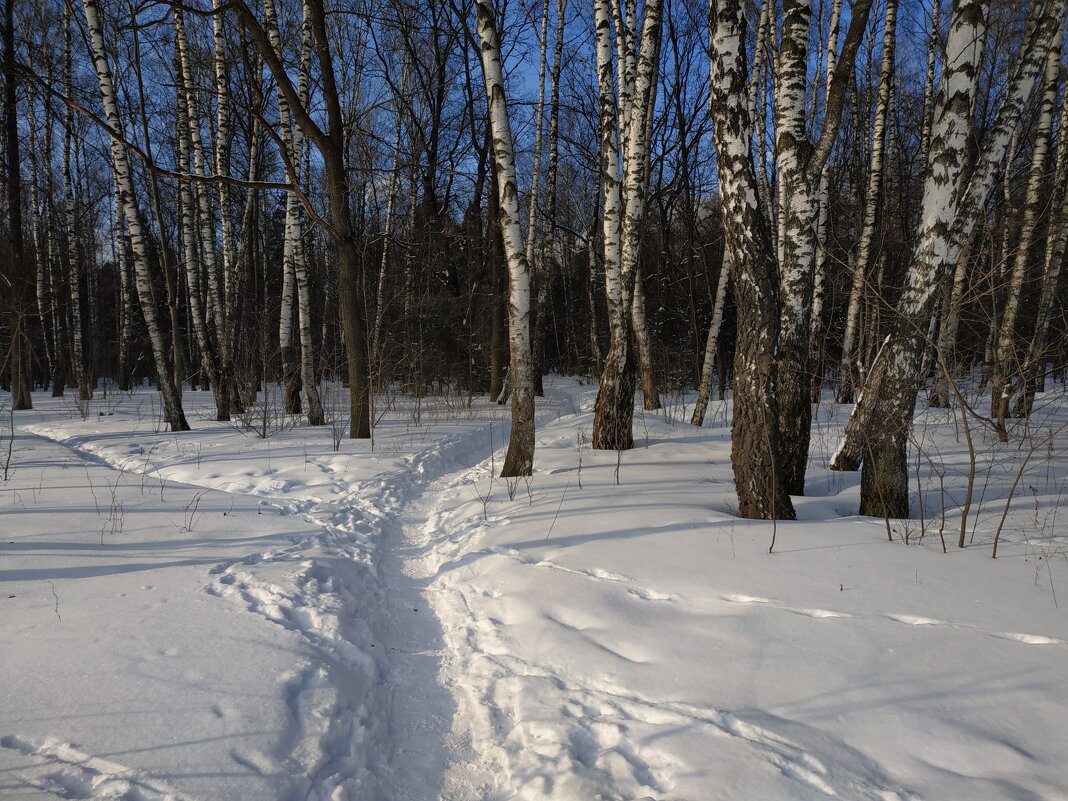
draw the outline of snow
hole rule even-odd
[[[1057,518],[1067,473],[1061,432],[1068,405],[1058,391],[1041,396],[1029,436],[1056,438],[1031,458],[1008,516],[996,561],[989,558],[991,540],[1029,441],[1020,427],[1007,445],[976,430],[979,469],[966,549],[955,549],[968,458],[952,410],[921,413],[915,437],[945,479],[920,460],[925,520],[885,521],[855,516],[859,476],[822,468],[850,410],[825,402],[816,409],[808,495],[795,500],[799,521],[773,524],[737,519],[729,459],[729,412],[713,401],[707,429],[688,426],[690,396],[674,398],[657,414],[635,412],[635,449],[621,454],[589,450],[595,387],[555,378],[539,403],[535,476],[510,486],[496,476],[507,440],[506,408],[466,399],[389,399],[373,443],[345,441],[334,452],[331,431],[273,415],[268,437],[211,419],[211,393],[184,393],[193,432],[161,432],[156,395],[147,389],[93,401],[84,420],[74,400],[34,395],[35,411],[16,413],[10,476],[0,488],[0,793],[3,799],[112,798],[184,801],[515,799],[704,801],[714,799],[1066,799],[1068,738],[1068,540]],[[939,544],[944,501],[947,555]]]

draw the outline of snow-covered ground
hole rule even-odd
[[[1058,513],[1068,478],[1068,399],[1051,392],[1006,445],[975,427],[976,466],[965,550],[956,549],[969,462],[960,420],[947,411],[925,411],[917,422],[914,482],[926,490],[911,522],[856,517],[859,476],[823,470],[848,408],[818,407],[808,497],[796,499],[800,521],[774,525],[735,518],[726,408],[714,405],[704,429],[689,427],[682,397],[661,412],[635,415],[636,449],[620,454],[589,449],[594,388],[558,378],[540,400],[535,477],[512,485],[497,477],[508,428],[506,408],[462,398],[394,399],[383,407],[373,443],[334,440],[331,426],[311,430],[268,409],[248,426],[213,422],[209,393],[185,393],[194,432],[162,432],[151,390],[78,403],[35,394],[35,411],[17,413],[8,475],[0,492],[0,799],[117,798],[133,801],[496,801],[500,799],[735,801],[814,799],[1068,799],[1068,539]],[[990,545],[1016,481],[996,561]],[[9,450],[5,410],[0,465]]]

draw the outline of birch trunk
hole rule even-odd
[[[153,284],[138,210],[132,173],[125,144],[113,136],[111,142],[112,161],[125,215],[134,264],[137,291],[154,359],[158,385],[163,399],[164,418],[173,431],[189,430],[179,395],[167,362],[167,347],[160,325]],[[97,0],[82,0],[95,69],[108,124],[116,131],[122,131],[112,73],[106,57],[105,43]]]
[[[50,148],[44,146],[38,135],[40,131],[37,118],[35,93],[27,86],[27,119],[29,127],[29,157],[31,174],[30,185],[30,229],[34,254],[35,298],[47,368],[46,386],[54,378],[56,369],[56,340],[54,334],[55,323],[52,317],[51,284],[47,257],[48,225],[48,206],[44,203],[41,185],[46,162],[51,173],[51,158],[42,158],[42,152]],[[46,135],[42,141],[51,143]],[[46,115],[50,112],[46,107]]]
[[[535,396],[544,396],[542,374],[544,369],[541,342],[541,331],[543,324],[541,317],[542,307],[548,296],[546,279],[545,266],[535,261],[535,244],[537,231],[540,176],[543,151],[542,134],[544,118],[544,99],[547,62],[549,0],[542,0],[540,34],[538,82],[538,99],[534,113],[535,128],[532,173],[528,204],[528,215],[525,245],[525,255],[536,289],[531,307],[531,320],[532,366]]]
[[[117,184],[114,187],[113,216],[113,238],[119,284],[117,302],[119,317],[119,338],[117,359],[118,365],[118,388],[122,391],[130,391],[133,382],[131,356],[133,341],[133,326],[131,302],[133,284],[127,248],[121,199]]]
[[[594,448],[624,450],[633,447],[632,420],[634,382],[628,359],[629,332],[626,325],[629,308],[626,302],[620,264],[622,209],[618,121],[620,116],[613,86],[612,24],[607,0],[598,0],[595,4],[595,26],[599,103],[599,139],[601,159],[603,266],[610,346],[602,371],[596,404],[592,442]],[[620,406],[631,411],[620,414]]]
[[[634,283],[637,274],[642,225],[648,181],[648,120],[653,111],[662,21],[662,0],[650,0],[646,3],[639,49],[635,58],[633,90],[628,87],[618,109],[611,101],[611,25],[605,0],[596,0],[596,28],[603,181],[606,191],[604,210],[606,292],[608,300],[610,341],[596,401],[592,443],[594,448],[624,450],[633,447],[634,355],[631,345]],[[609,174],[609,161],[617,158],[618,150],[615,143],[617,120],[621,121],[620,136],[626,146],[623,161],[622,182]],[[625,21],[623,32],[617,31],[616,39],[623,37],[625,47],[628,25]],[[626,64],[628,54],[620,67],[621,73],[630,71]],[[629,3],[630,22],[634,23],[635,11]],[[618,166],[612,165],[611,170],[618,176]]]
[[[54,222],[55,213],[51,208],[52,204],[45,203],[41,213],[41,222],[44,227],[41,233],[40,267],[45,271],[46,307],[41,320],[48,320],[54,356],[51,375],[52,397],[64,397],[68,367],[68,307],[60,273],[57,264],[61,264],[63,258],[56,255],[64,250],[58,241],[57,230],[60,226]],[[55,195],[55,181],[53,161],[42,152],[39,158],[44,167],[42,178],[44,182],[42,201]],[[44,108],[43,143],[54,142],[54,128],[52,120],[58,116],[53,110],[50,94],[44,93]]]
[[[495,162],[491,171],[491,189],[487,205],[487,256],[489,271],[490,328],[489,399],[502,404],[506,396],[506,367],[509,357],[506,340],[507,318],[507,266],[500,224],[500,198],[498,169]],[[488,124],[486,128],[488,149],[492,150],[492,132]]]
[[[214,239],[214,229],[205,218],[204,195],[185,180],[179,183],[179,203],[188,306],[200,357],[203,385],[205,378],[214,391],[218,421],[230,420],[227,398],[221,387],[218,352],[208,330],[209,317],[220,323],[218,304],[214,300],[216,287],[212,285],[208,263],[214,260],[209,242]],[[174,8],[173,15],[176,48],[175,68],[178,157],[179,172],[190,174],[203,174],[203,155],[200,143],[200,120],[190,83],[190,63],[183,10]],[[208,287],[202,285],[204,276],[208,275]],[[208,297],[208,309],[204,308],[203,297]]]
[[[598,260],[598,255],[596,245],[596,222],[587,239],[587,259],[588,263],[587,278],[585,283],[587,307],[589,313],[588,342],[593,371],[598,374],[602,371],[603,357],[601,351],[598,321],[597,296],[597,276],[601,269]],[[596,220],[599,202],[594,200],[594,217]]]
[[[926,72],[924,86],[924,97],[921,136],[920,161],[921,168],[926,170],[930,146],[932,117],[931,116],[934,92],[936,58],[939,46],[939,35],[941,0],[933,0],[931,16],[931,26],[929,34]]]
[[[80,401],[92,399],[92,390],[87,372],[83,341],[84,327],[82,318],[81,275],[81,263],[78,257],[75,220],[76,216],[76,202],[72,168],[73,162],[74,111],[69,105],[65,108],[63,148],[63,169],[65,256],[64,260],[70,297],[70,323],[69,328],[72,353],[72,365]],[[64,86],[68,96],[72,96],[73,86],[73,61],[71,27],[72,20],[67,19],[64,42]],[[69,5],[64,16],[69,17]]]
[[[301,348],[300,369],[309,426],[325,425],[325,415],[319,390],[315,367],[315,349],[313,337],[311,297],[311,287],[306,249],[301,231],[301,215],[295,192],[289,192],[293,207],[294,232],[297,236],[293,268],[297,290],[299,338]],[[301,53],[298,86],[298,94],[301,104],[305,107],[309,105],[312,34],[308,2],[302,4]],[[307,150],[303,133],[298,126],[293,131],[293,146],[294,158],[304,164]],[[294,174],[292,181],[297,182],[301,176]]]
[[[961,313],[971,258],[971,250],[975,239],[974,235],[962,249],[954,270],[953,282],[944,308],[937,349],[946,365],[953,367],[956,363],[953,354],[956,345]],[[933,408],[949,408],[949,381],[944,370],[938,369],[928,400],[928,405]]]
[[[1010,73],[1003,100],[975,169],[965,185],[960,176],[970,130],[969,118],[980,65],[987,7],[981,0],[958,0],[954,9],[941,84],[940,99],[932,130],[931,150],[918,230],[893,330],[875,358],[861,396],[847,424],[845,434],[831,461],[831,469],[855,469],[862,460],[861,514],[903,518],[909,511],[905,452],[916,396],[922,378],[920,369],[926,342],[924,332],[949,266],[954,264],[991,190],[1012,130],[1018,125],[1019,114],[1045,62],[1049,46],[1063,17],[1066,2],[1058,0],[1032,10],[1019,54]]]
[[[1025,279],[1032,262],[1030,257],[1036,229],[1042,209],[1048,199],[1042,197],[1042,187],[1045,177],[1044,170],[1050,147],[1050,135],[1054,107],[1057,101],[1063,29],[1061,24],[1049,50],[1044,75],[1043,92],[1023,209],[1022,224],[1001,319],[995,341],[992,378],[991,417],[996,421],[999,434],[1003,440],[1007,438],[1004,420],[1008,416],[1011,396],[1019,386],[1019,380],[1013,385],[1013,375],[1022,377],[1022,354],[1018,353],[1016,334],[1018,313]]]
[[[282,284],[278,335],[282,366],[283,406],[286,414],[300,414],[302,410],[300,391],[301,387],[301,370],[294,323],[297,304],[296,262],[300,259],[302,243],[300,235],[297,197],[293,189],[286,192],[283,241],[282,268]],[[299,168],[302,162],[300,150],[294,146],[294,128],[287,100],[281,86],[276,89],[279,116],[280,138],[289,155],[286,179],[295,185],[300,181]],[[274,0],[263,0],[264,26],[271,47],[276,54],[283,53]]]
[[[152,171],[149,177],[149,183],[156,228],[159,258],[163,273],[166,290],[166,305],[169,313],[171,365],[174,386],[177,396],[181,399],[185,359],[179,321],[178,280],[176,267],[170,263],[170,248],[167,229],[163,219],[163,205],[160,193],[158,176]],[[154,163],[152,140],[149,131],[146,96],[144,85],[139,30],[138,26],[133,26],[132,37],[134,51],[133,68],[137,86],[139,119],[144,151]],[[121,188],[116,185],[117,198],[121,206]]]
[[[855,340],[859,324],[861,302],[872,257],[881,201],[884,156],[887,134],[886,122],[892,98],[895,58],[895,41],[897,0],[886,0],[882,58],[877,99],[872,133],[871,156],[864,205],[864,215],[853,268],[852,283],[848,307],[839,374],[840,378],[836,402],[844,404],[853,402],[855,387],[859,385],[860,369],[853,364],[856,354]]]
[[[534,451],[534,393],[530,339],[530,277],[521,223],[511,129],[507,108],[499,42],[491,0],[476,0],[476,20],[487,99],[490,128],[492,132],[494,158],[498,174],[499,220],[509,275],[509,380],[512,408],[512,423],[508,448],[501,473],[502,477],[532,476]]]
[[[550,103],[548,129],[548,162],[546,174],[546,194],[545,213],[546,229],[543,236],[540,265],[542,279],[539,284],[537,306],[539,310],[545,307],[553,277],[557,273],[556,252],[556,236],[558,193],[560,93],[560,88],[567,0],[556,0],[556,27],[554,43],[553,65],[550,74]],[[536,392],[543,376],[546,371],[544,353],[545,342],[544,325],[536,325],[534,337]]]
[[[1028,348],[1025,365],[1025,382],[1016,410],[1017,417],[1028,417],[1031,413],[1035,393],[1044,389],[1045,364],[1048,356],[1047,344],[1068,237],[1068,119],[1062,109],[1053,188],[1053,200],[1048,219],[1043,263],[1042,280],[1035,331]]]
[[[812,402],[819,402],[823,379],[824,347],[823,312],[827,266],[829,259],[828,237],[829,227],[829,206],[830,158],[821,167],[817,192],[818,212],[816,235],[818,244],[813,281],[813,294],[811,308],[810,357],[813,367]],[[833,0],[825,51],[826,72],[824,78],[825,105],[837,64],[837,45],[840,27],[842,0]]]
[[[380,259],[375,300],[375,312],[370,347],[373,364],[373,370],[380,384],[385,373],[383,367],[382,334],[386,305],[385,291],[391,240],[393,229],[394,210],[400,175],[400,164],[403,129],[403,97],[394,97],[395,105],[395,118],[393,155],[387,192],[382,234],[382,251]],[[406,59],[403,63],[400,85],[400,93],[405,96],[409,89],[409,66]]]
[[[766,110],[768,81],[771,71],[768,66],[770,47],[769,43],[774,39],[773,22],[775,4],[773,0],[762,2],[754,46],[754,56],[748,89],[749,112],[751,123],[755,128],[756,136],[758,194],[759,206],[769,214],[773,214],[777,204],[767,175]],[[777,226],[771,229],[773,247],[777,247]]]
[[[852,82],[855,60],[870,14],[873,0],[857,0],[827,94],[823,128],[815,144],[809,139],[805,115],[809,60],[808,43],[812,0],[784,0],[782,34],[776,73],[775,120],[775,140],[778,169],[780,206],[779,211],[780,230],[777,247],[780,288],[781,322],[778,339],[779,383],[779,441],[777,448],[782,464],[782,477],[788,494],[803,495],[811,428],[811,350],[810,345],[814,268],[820,243],[817,237],[820,177],[838,133],[847,86]]]
[[[768,221],[758,205],[758,187],[751,147],[752,125],[746,102],[747,73],[745,57],[745,0],[713,0],[710,4],[710,99],[726,240],[726,258],[731,267],[739,313],[735,354],[732,436],[732,461],[741,517],[763,519],[794,519],[794,509],[781,477],[776,448],[778,441],[778,371],[774,354],[779,332],[778,277]]]
[[[631,313],[634,343],[637,359],[639,384],[643,398],[643,409],[649,411],[661,408],[653,366],[651,338],[648,328],[644,287],[644,280],[639,263],[635,268],[635,273]]]
[[[220,218],[221,298],[221,321],[217,321],[220,343],[220,378],[226,385],[227,402],[231,412],[241,413],[243,409],[235,368],[237,341],[238,292],[240,280],[237,274],[238,262],[235,252],[235,237],[231,212],[232,199],[230,186],[226,181],[217,185]],[[214,158],[214,174],[225,176],[230,174],[231,160],[231,138],[233,134],[230,114],[231,94],[228,76],[228,55],[223,16],[224,0],[212,0],[213,15],[214,69],[216,104],[216,124]]]
[[[721,266],[713,308],[713,315],[706,340],[697,397],[691,419],[691,424],[700,427],[703,423],[711,392],[717,342],[722,323],[724,302],[729,278],[730,266],[725,257]]]
[[[640,184],[642,188],[642,196],[639,222],[633,246],[636,250],[634,263],[633,296],[631,307],[631,320],[638,372],[639,383],[643,398],[643,409],[647,411],[660,409],[661,405],[656,383],[652,356],[651,337],[648,326],[643,277],[640,260],[641,231],[644,227],[646,196],[648,186],[651,154],[653,115],[656,91],[656,77],[659,71],[660,52],[662,33],[658,26],[654,43],[652,71],[654,78],[644,115]]]

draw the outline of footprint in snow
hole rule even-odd
[[[1068,641],[1041,635],[1010,632],[996,632],[984,631],[976,627],[964,624],[957,624],[947,621],[919,616],[895,614],[886,614],[886,618],[893,621],[918,626],[942,626],[977,631],[1001,639],[1005,639],[1029,645],[1068,645]]]
[[[741,594],[727,594],[729,595],[722,596],[724,600],[732,603],[745,604],[763,604],[772,603],[771,599],[757,596],[752,596]]]
[[[1068,645],[1066,641],[1041,635],[1034,635],[1022,633],[994,633],[993,636],[1032,645]]]
[[[38,741],[11,735],[0,738],[0,747],[18,751],[24,755],[38,759],[36,764],[15,774],[27,785],[64,798],[101,799],[136,799],[140,801],[192,801],[189,797],[179,793],[164,783],[144,773],[81,751],[76,745],[49,738]]]
[[[910,625],[925,626],[950,625],[947,621],[931,618],[919,616],[895,614],[888,614],[884,616],[893,621],[903,623]]]

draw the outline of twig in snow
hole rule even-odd
[[[558,517],[563,503],[566,496],[566,493],[570,483],[570,477],[565,485],[562,495],[555,514],[548,531],[545,540],[548,540]]]
[[[59,621],[62,622],[62,619],[59,610],[59,598],[52,581],[48,581],[54,600],[54,611]]]

